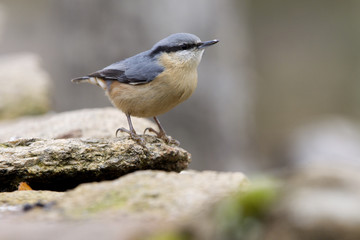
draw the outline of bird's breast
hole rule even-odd
[[[196,88],[197,84],[197,69],[198,63],[196,62],[182,61],[174,56],[170,53],[171,54],[163,54],[159,59],[160,64],[164,67],[164,71],[156,77],[155,81],[164,85],[164,88],[168,88],[174,95],[178,97],[180,102],[186,100],[193,93]]]

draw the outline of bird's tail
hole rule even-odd
[[[80,77],[72,79],[71,82],[76,83],[85,82],[89,82],[89,77],[87,76],[82,76],[84,77]]]
[[[78,83],[87,82],[98,86],[104,89],[105,90],[107,90],[107,84],[105,80],[97,77],[88,76],[85,76],[77,78],[70,80],[74,83]]]

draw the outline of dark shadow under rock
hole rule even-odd
[[[138,144],[128,138],[94,139],[57,139],[53,140],[37,139],[23,139],[0,143],[0,191],[11,191],[15,190],[20,182],[27,182],[33,189],[42,190],[51,190],[62,191],[73,188],[81,183],[114,179],[131,172],[150,169],[155,170],[175,171],[177,172],[186,169],[191,160],[191,155],[183,149],[173,145],[168,145],[155,137],[151,136],[145,136],[146,142],[146,148]]]

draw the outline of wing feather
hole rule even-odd
[[[148,52],[144,52],[139,54],[119,62],[110,65],[101,70],[91,74],[87,77],[94,77],[112,81],[118,81],[122,83],[131,84],[133,85],[149,83],[158,75],[165,69],[158,64],[156,60],[149,57]]]

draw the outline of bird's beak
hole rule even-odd
[[[216,39],[212,40],[203,42],[202,41],[198,47],[200,49],[213,45],[219,42],[219,40]]]

